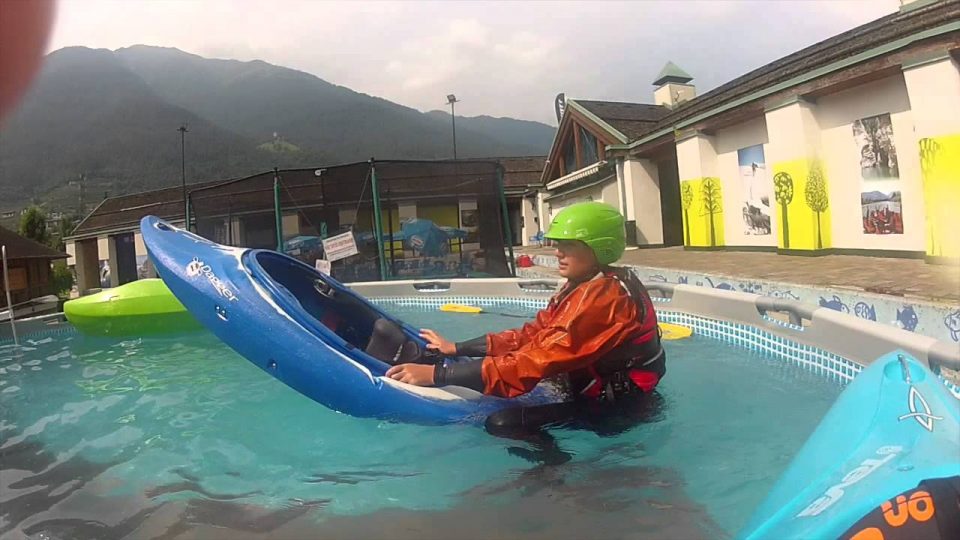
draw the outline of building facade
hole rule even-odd
[[[771,250],[786,254],[813,255],[843,253],[923,258],[936,263],[960,264],[960,212],[960,52],[960,3],[954,1],[906,1],[900,11],[801,50],[697,97],[689,75],[670,62],[655,80],[655,106],[569,100],[545,171],[540,214],[545,220],[568,201],[602,200],[618,207],[629,220],[628,235],[635,234],[638,246],[683,245],[689,249]],[[643,125],[635,114],[636,130],[617,129],[617,121],[630,106],[647,108],[649,122]],[[583,151],[584,131],[599,141],[596,155]]]

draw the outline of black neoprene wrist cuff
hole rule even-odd
[[[466,341],[455,343],[456,353],[458,356],[481,357],[485,357],[487,350],[487,342],[486,335],[481,336]]]
[[[435,386],[445,386],[449,385],[465,387],[481,392],[483,392],[485,386],[482,376],[482,370],[483,358],[447,363],[449,364],[437,363],[434,370],[434,382]]]

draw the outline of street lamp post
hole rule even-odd
[[[456,161],[457,158],[456,132],[455,115],[455,103],[459,102],[454,94],[450,94],[446,97],[451,108],[451,112],[453,135],[453,156]]]
[[[184,227],[189,230],[187,199],[185,177],[185,133],[189,131],[186,124],[182,124],[177,130],[181,135],[181,173],[182,195],[184,211]]]

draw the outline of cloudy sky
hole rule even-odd
[[[269,0],[91,1],[61,1],[49,50],[75,45],[114,49],[135,44],[165,45],[208,57],[266,61],[311,73],[329,81],[425,111],[444,107],[446,93],[455,93],[461,101],[457,114],[509,116],[555,124],[552,101],[557,92],[580,98],[648,102],[652,99],[651,81],[665,62],[670,59],[693,75],[700,93],[775,59],[898,9],[898,0],[696,1],[692,0],[611,2],[392,2],[378,3]]]

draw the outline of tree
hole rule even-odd
[[[810,167],[805,188],[805,194],[806,204],[816,213],[817,235],[817,249],[822,249],[821,223],[820,222],[821,213],[828,209],[829,203],[825,180],[819,163],[813,162]]]
[[[54,262],[51,277],[51,286],[57,295],[65,298],[69,296],[69,293],[74,284],[74,278],[73,273],[63,261]]]
[[[62,251],[65,249],[65,243],[63,239],[71,234],[80,220],[79,216],[73,215],[63,215],[57,223],[57,228],[50,237],[50,243],[49,245],[55,249]]]
[[[920,140],[920,148],[921,166],[922,172],[925,177],[932,173],[935,167],[938,154],[941,146],[932,138],[925,138]]]
[[[688,212],[694,198],[694,195],[692,187],[689,181],[687,181],[682,183],[681,188],[681,202],[684,215],[684,222],[686,245],[690,246],[690,230]]]
[[[784,246],[785,249],[789,249],[789,234],[788,223],[787,206],[792,202],[794,194],[793,180],[791,175],[786,172],[780,172],[775,175],[773,179],[775,190],[775,201],[780,204],[781,209]]]
[[[42,209],[37,206],[32,205],[22,214],[19,226],[19,234],[25,237],[47,245],[50,239],[46,226],[46,216]]]
[[[709,215],[710,241],[710,247],[716,247],[715,214],[722,213],[722,188],[719,178],[708,177],[703,179],[701,186],[701,195],[703,202],[704,215]]]

